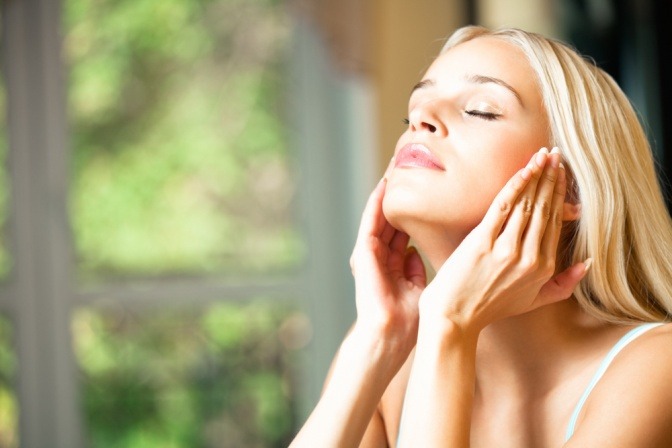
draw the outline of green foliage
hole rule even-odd
[[[224,273],[228,275],[292,269],[304,256],[292,209],[295,175],[282,119],[283,59],[290,34],[283,5],[271,0],[69,0],[65,3],[66,51],[70,65],[69,99],[74,148],[71,213],[81,274],[88,277],[176,273]]]
[[[0,316],[0,447],[5,448],[12,448],[18,446],[18,412],[16,400],[13,389],[16,370],[16,362],[12,347],[12,335],[10,323],[4,316]]]
[[[277,332],[289,315],[289,309],[261,300],[245,305],[221,303],[202,311],[188,310],[165,311],[151,316],[117,311],[79,310],[74,321],[75,349],[82,370],[86,413],[92,445],[96,447],[186,447],[257,447],[288,446],[295,422],[293,410],[292,351],[283,346]]]
[[[303,260],[303,250],[292,211],[296,176],[282,116],[282,95],[286,81],[282,66],[291,33],[285,10],[279,0],[65,0],[65,53],[70,67],[68,100],[73,149],[70,207],[80,278],[97,281],[119,276],[182,274],[251,275],[293,269]],[[82,375],[83,406],[92,447],[250,447],[287,446],[295,422],[290,350],[283,346],[277,334],[289,311],[261,300],[247,305],[219,304],[204,310],[170,310],[148,315],[115,310],[79,310],[72,323],[75,348]]]

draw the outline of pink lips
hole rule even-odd
[[[395,157],[395,168],[425,168],[439,170],[446,170],[442,164],[430,151],[426,146],[416,143],[410,143],[402,147]]]

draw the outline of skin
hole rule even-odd
[[[540,94],[534,82],[530,82],[535,76],[521,53],[510,51],[509,44],[493,39],[478,39],[458,46],[436,60],[422,79],[429,83],[413,92],[409,101],[409,126],[399,139],[395,152],[410,142],[426,144],[445,167],[445,171],[432,170],[394,169],[388,173],[388,182],[383,207],[385,215],[393,227],[411,235],[437,270],[462,240],[482,219],[495,196],[509,179],[542,147],[549,147],[548,126]],[[465,79],[476,75],[497,78],[515,87],[518,97],[508,89],[496,83],[478,83]],[[496,113],[496,120],[475,114],[480,113]],[[474,50],[483,57],[472,57]]]
[[[574,406],[606,353],[632,327],[608,325],[585,314],[570,295],[589,267],[581,262],[558,274],[554,271],[562,220],[577,219],[579,210],[565,202],[566,178],[559,151],[538,150],[548,142],[547,123],[529,65],[516,47],[486,36],[459,45],[438,58],[423,78],[424,86],[414,91],[409,102],[409,129],[400,137],[397,152],[408,143],[424,143],[445,169],[430,169],[392,165],[367,202],[351,262],[356,284],[357,321],[341,346],[320,401],[291,446],[395,446],[401,428],[400,446],[455,447],[541,447],[576,446],[643,447],[672,446],[672,389],[667,378],[672,367],[672,331],[666,325],[650,331],[622,351],[597,385],[584,407],[574,436],[564,444],[564,431]],[[438,273],[429,285],[418,252],[408,246],[410,234]],[[475,76],[494,78],[497,82],[472,82]],[[496,119],[483,118],[496,110]],[[515,95],[499,81],[515,89]]]

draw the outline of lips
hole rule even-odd
[[[424,168],[438,170],[446,170],[438,158],[436,158],[426,146],[418,143],[409,143],[402,147],[395,157],[395,168]]]

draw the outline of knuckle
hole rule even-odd
[[[505,247],[501,247],[494,252],[494,255],[497,261],[501,264],[508,265],[512,264],[516,262],[518,258],[518,251],[513,247],[507,246],[503,246]]]
[[[507,214],[511,211],[512,205],[510,201],[505,199],[501,199],[498,201],[498,205],[499,211],[503,214]]]
[[[522,271],[526,273],[530,273],[535,271],[539,269],[539,262],[538,257],[529,255],[525,255],[520,258],[519,265]]]
[[[521,198],[521,208],[522,212],[525,216],[529,216],[532,212],[533,206],[533,204],[529,197],[525,197]]]
[[[550,278],[555,272],[555,262],[554,258],[550,257],[549,257],[543,262],[542,272],[544,276]]]
[[[543,180],[553,183],[556,181],[556,177],[553,173],[547,172],[546,171],[543,175]]]
[[[557,210],[553,212],[552,222],[559,228],[562,227],[563,222],[562,219],[562,215],[560,211]]]
[[[551,213],[551,209],[550,204],[548,200],[543,199],[538,201],[535,207],[541,214],[544,219],[548,219],[550,217]]]

